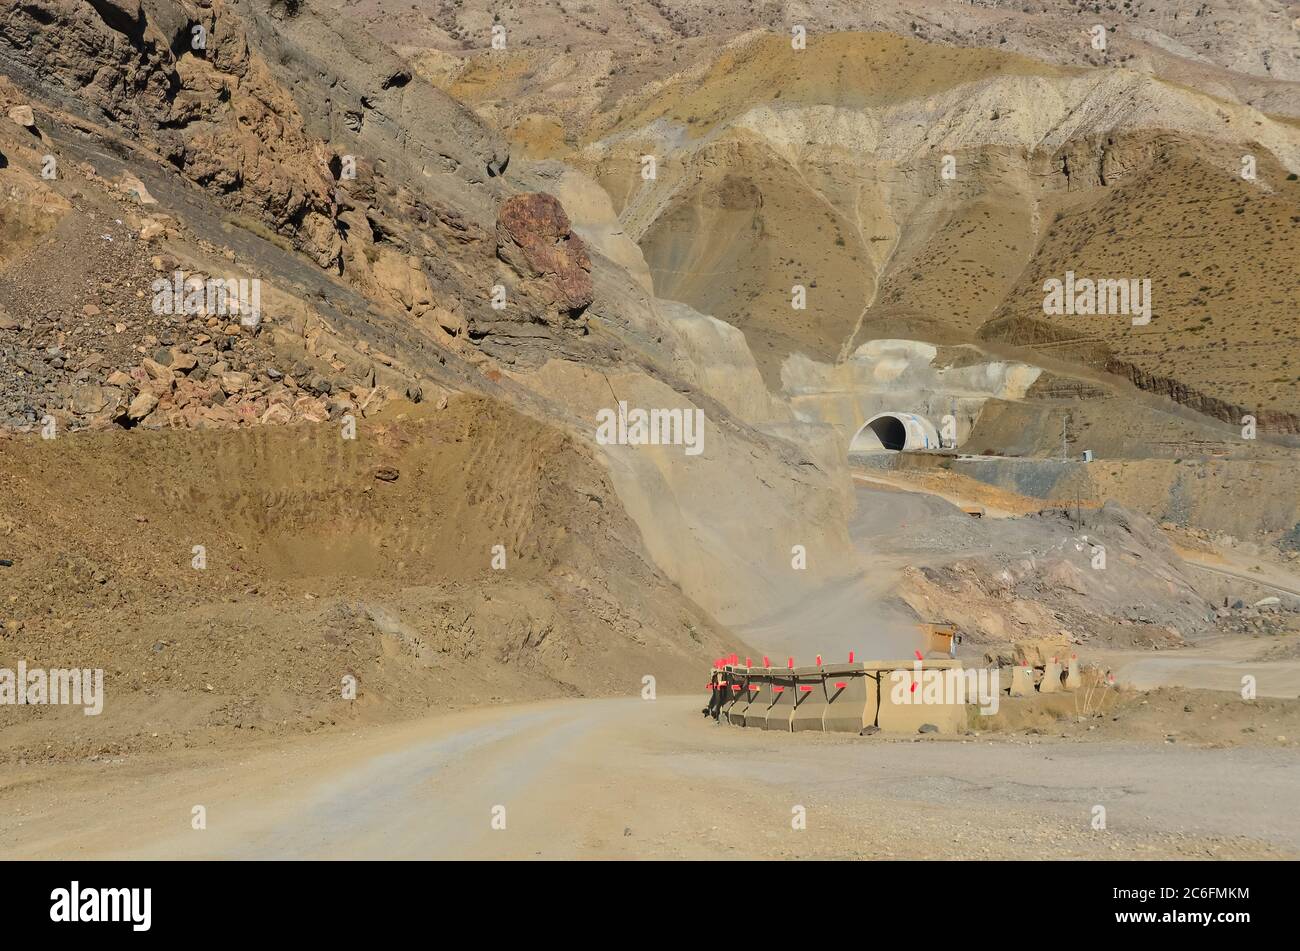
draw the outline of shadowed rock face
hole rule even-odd
[[[548,193],[528,193],[512,196],[500,205],[497,222],[497,256],[526,280],[535,279],[544,282],[543,292],[555,308],[571,317],[578,317],[593,301],[591,262],[584,243],[571,229],[570,221],[558,199]]]
[[[219,195],[226,204],[267,222],[323,268],[337,268],[342,244],[336,225],[325,153],[306,131],[296,105],[258,57],[251,55],[243,23],[224,2],[214,2],[192,11],[179,4],[159,3],[148,17],[138,0],[33,0],[0,13],[0,44],[10,65],[94,117],[116,123],[141,144],[160,155],[191,180]]]
[[[91,4],[110,27],[127,35],[138,35],[143,33],[143,16],[139,0],[90,0]]]

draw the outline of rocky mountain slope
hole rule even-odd
[[[862,21],[830,4],[762,9],[747,22],[756,32],[683,12],[682,38],[651,47],[610,28],[578,46],[542,15],[520,21],[506,50],[490,49],[473,34],[423,50],[408,41],[417,70],[476,108],[528,155],[560,159],[588,171],[610,193],[624,229],[644,250],[657,291],[742,327],[770,388],[782,388],[781,368],[791,353],[842,361],[861,341],[881,337],[1013,343],[1110,371],[1228,422],[1250,412],[1274,432],[1296,433],[1293,314],[1300,299],[1288,273],[1300,222],[1300,137],[1294,120],[1300,92],[1290,68],[1296,36],[1281,7],[1251,6],[1228,13],[1203,5],[1194,17],[1169,4],[1095,11],[1036,6],[1015,12],[930,2],[905,28],[874,12],[889,33],[848,32]],[[1149,328],[1109,327],[1099,318],[1041,319],[1042,282],[1069,269],[1083,276],[1150,278],[1155,312]],[[1230,246],[1244,265],[1221,273],[1169,262],[1224,256]],[[1112,14],[1104,56],[1089,46],[1088,25]],[[792,48],[784,23],[815,22],[804,49]],[[999,18],[1008,40],[989,42],[971,18]],[[1214,366],[1213,351],[1226,346],[1242,356]],[[807,309],[791,306],[794,285],[807,289]],[[645,155],[656,159],[656,179],[641,176]],[[343,11],[365,22],[367,5]],[[951,37],[934,24],[959,22]],[[1256,327],[1273,328],[1264,345]]]
[[[488,47],[494,25],[504,26],[514,46],[565,46],[586,51],[674,46],[693,39],[732,36],[752,30],[786,31],[799,24],[814,32],[878,30],[954,46],[999,47],[1047,61],[1079,65],[1120,61],[1159,71],[1208,71],[1223,83],[1300,79],[1300,42],[1293,26],[1300,12],[1295,4],[1264,0],[1243,3],[1205,2],[1190,6],[1162,0],[1139,3],[1052,0],[1012,5],[1001,0],[884,0],[866,7],[850,0],[783,0],[731,5],[692,0],[635,0],[617,4],[590,0],[556,3],[526,0],[502,10],[486,0],[456,0],[416,5],[394,0],[323,0],[339,13],[356,19],[396,48],[455,51]],[[1105,25],[1109,37],[1104,52],[1073,42],[1093,23]]]
[[[525,696],[640,691],[639,671],[686,690],[702,663],[765,631],[854,633],[859,651],[891,654],[915,639],[914,610],[866,579],[870,555],[849,538],[854,499],[842,431],[858,397],[829,391],[858,372],[863,343],[888,336],[1015,350],[1177,399],[1215,420],[1255,407],[1266,433],[1295,431],[1287,315],[1294,308],[1283,264],[1294,247],[1298,144],[1285,39],[1267,47],[1216,40],[1194,55],[1179,48],[1214,32],[1184,24],[1099,57],[1054,49],[1075,19],[942,4],[904,28],[905,4],[864,15],[837,4],[796,12],[865,29],[818,34],[796,54],[782,26],[795,12],[775,4],[736,15],[699,6],[522,8],[503,15],[508,48],[488,49],[493,17],[471,3],[389,17],[392,7],[274,0],[24,0],[0,10],[0,420],[4,513],[0,574],[4,657],[102,664],[131,692],[120,718],[84,728],[85,751],[146,747],[161,720],[196,744],[225,728],[293,729],[357,714],[331,695],[343,674],[358,676],[377,714]],[[1068,264],[1148,274],[1172,303],[1151,322],[1162,343],[1037,319],[1033,287]],[[596,421],[621,404],[702,418],[698,447],[601,439]],[[1212,359],[1175,345],[1211,317],[1222,348],[1251,341],[1246,313],[1279,333],[1273,355],[1216,374]],[[1015,411],[1035,393],[984,379],[970,403],[1009,433],[1055,439],[1055,404],[1024,426]],[[1214,232],[1177,233],[1189,210],[1219,209]],[[1250,271],[1220,279],[1215,258],[1231,245]],[[977,382],[995,366],[973,346],[959,351]],[[1259,155],[1259,179],[1232,177],[1242,149]],[[23,755],[40,750],[52,726],[25,725]],[[1275,8],[1251,5],[1221,16],[1262,23]],[[214,298],[213,283],[260,292]],[[660,42],[623,55],[647,28]],[[196,544],[213,557],[201,572],[189,560]],[[914,601],[943,600],[917,579]],[[562,38],[574,16],[593,25]]]
[[[858,572],[844,524],[851,501],[845,466],[827,431],[793,426],[789,408],[769,396],[740,332],[683,304],[650,297],[641,253],[613,225],[609,201],[589,178],[512,160],[504,138],[378,43],[310,6],[245,0],[34,0],[0,10],[0,190],[0,293],[6,512],[42,511],[42,518],[5,519],[0,594],[6,657],[81,658],[91,630],[100,632],[92,661],[142,651],[139,672],[119,661],[111,667],[141,702],[105,734],[141,743],[148,705],[208,692],[257,711],[249,722],[300,724],[328,709],[328,688],[344,675],[329,618],[362,625],[348,668],[380,695],[397,690],[447,705],[485,697],[500,665],[528,655],[527,675],[493,696],[641,690],[610,672],[644,667],[636,652],[665,656],[663,689],[683,689],[685,671],[744,642],[734,629]],[[288,682],[250,661],[244,686],[216,682],[230,637],[169,652],[178,609],[215,628],[256,619],[237,641],[288,629]],[[704,413],[701,451],[597,442],[596,415],[618,403]],[[199,294],[193,305],[160,305],[159,286],[207,290],[213,280],[260,282],[260,310]],[[187,558],[199,535],[216,537],[222,571],[195,572]],[[200,731],[230,718],[204,702],[185,723]],[[404,422],[458,406],[450,432]],[[94,486],[120,486],[121,507],[101,510]],[[809,551],[812,571],[792,569],[794,547]],[[65,573],[82,595],[60,598]],[[637,621],[620,612],[649,597]],[[487,568],[500,545],[508,568]],[[535,516],[515,520],[521,495]]]

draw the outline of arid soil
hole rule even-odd
[[[708,4],[695,0],[413,4],[379,0],[28,0],[0,8],[0,667],[103,669],[105,709],[0,704],[0,840],[21,857],[1297,858],[1300,728],[1300,412],[1295,270],[1300,224],[1300,8],[1277,3],[1092,5],[1055,0],[1010,9],[992,0]],[[779,735],[715,726],[698,714],[709,662],[728,653],[911,658],[925,621],[956,624],[970,666],[1079,653],[1089,686],[1068,695],[1017,698],[945,735]],[[1045,314],[1043,282],[1065,274],[1151,280],[1152,317]],[[700,421],[699,442],[602,437],[597,419],[627,406]],[[849,449],[870,419],[925,416],[943,445]],[[206,289],[215,280],[258,281],[261,302],[160,304],[159,286]]]
[[[104,668],[105,712],[90,718],[79,709],[0,707],[1,758],[8,763],[94,760],[151,751],[223,746],[240,737],[370,723],[439,710],[541,697],[637,693],[648,675],[666,690],[694,687],[704,658],[719,655],[736,643],[651,566],[605,475],[566,437],[489,403],[459,397],[443,409],[392,411],[360,425],[355,441],[331,426],[263,427],[247,432],[139,434],[118,431],[43,441],[33,438],[0,440],[0,553],[14,565],[0,570],[0,666]],[[343,700],[343,677],[357,680],[356,702]]]
[[[412,724],[247,746],[233,771],[225,755],[188,752],[166,760],[114,760],[62,769],[32,768],[7,773],[0,830],[16,856],[227,858],[706,858],[1005,859],[1086,858],[1294,858],[1300,851],[1300,829],[1288,804],[1297,781],[1294,750],[1297,704],[1269,702],[1215,714],[1218,695],[1183,691],[1107,702],[1105,714],[1075,723],[1073,715],[1022,717],[1016,727],[948,738],[779,734],[717,726],[698,715],[696,698],[585,700],[484,709]],[[57,817],[112,809],[111,825],[69,827]],[[206,829],[194,829],[195,806],[203,806]],[[1186,743],[1189,719],[1200,725],[1193,743]],[[1096,806],[1104,807],[1105,828],[1095,827]],[[803,829],[795,830],[796,807],[802,807]],[[1291,729],[1286,742],[1265,734]]]

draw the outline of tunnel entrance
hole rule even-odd
[[[851,440],[848,452],[893,451],[940,448],[940,442],[937,430],[928,420],[915,413],[879,413],[864,423]]]
[[[907,428],[897,416],[882,416],[878,419],[874,419],[866,425],[876,436],[880,441],[881,447],[896,452],[902,452],[907,443]]]

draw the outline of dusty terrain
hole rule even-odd
[[[97,718],[76,710],[0,707],[5,762],[100,758],[147,750],[218,746],[245,731],[278,733],[552,695],[628,693],[650,674],[668,690],[695,685],[702,653],[719,654],[734,641],[648,563],[606,477],[561,435],[486,403],[458,397],[443,410],[396,411],[364,424],[353,442],[330,427],[265,427],[251,432],[163,433],[143,442],[133,434],[109,432],[34,444],[0,441],[3,548],[12,565],[0,578],[0,593],[10,625],[0,646],[0,666],[103,667],[113,698]],[[345,675],[359,681],[355,704],[341,697]],[[203,568],[195,568],[194,546],[203,547]]]
[[[1293,748],[1265,734],[1300,726],[1294,703],[1286,714],[1266,703],[1228,722],[1199,717],[1208,727],[1191,743],[1166,741],[1161,732],[1186,721],[1185,700],[1210,706],[1215,695],[1183,692],[1119,704],[1087,723],[1062,726],[1052,716],[1027,729],[943,739],[785,735],[717,727],[697,714],[695,699],[569,701],[476,711],[399,727],[316,737],[271,749],[253,746],[234,764],[191,755],[171,760],[161,772],[148,761],[73,768],[51,782],[32,769],[9,777],[1,830],[16,856],[220,858],[782,858],[791,859],[1294,858],[1300,851],[1300,829],[1289,806],[1300,767]],[[96,812],[112,807],[114,826],[67,829],[55,816]],[[191,828],[194,806],[206,807],[206,830]],[[1106,829],[1091,827],[1096,805],[1106,808]],[[792,828],[795,806],[805,808],[806,829]],[[1244,728],[1260,740],[1237,745]]]
[[[1300,778],[1300,382],[1295,314],[1300,302],[1300,8],[1276,2],[1110,5],[889,0],[883,3],[524,2],[499,11],[480,0],[29,0],[0,9],[0,665],[103,669],[105,710],[0,704],[0,837],[17,857],[1296,858],[1300,853],[1293,803]],[[908,658],[921,649],[920,622],[956,624],[968,666],[1077,652],[1089,689],[1018,699],[948,735],[780,735],[716,726],[698,713],[711,660],[728,655]],[[1042,284],[1065,274],[1151,280],[1152,317],[1045,314]],[[622,404],[700,420],[700,443],[604,438],[596,421]],[[161,302],[159,287],[206,290],[214,281],[258,281],[260,300]]]

